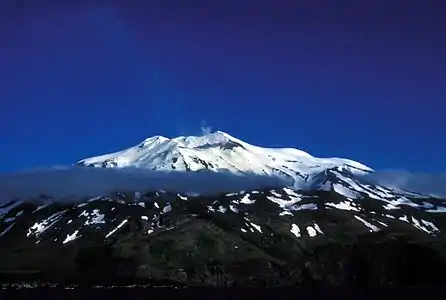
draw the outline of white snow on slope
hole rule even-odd
[[[43,233],[50,228],[59,221],[61,217],[68,210],[66,210],[59,212],[55,213],[46,219],[45,219],[40,222],[36,222],[33,226],[28,229],[27,236],[28,238],[30,235],[34,235],[37,237]]]
[[[439,206],[434,209],[430,209],[425,211],[432,213],[446,213],[446,207],[441,207]]]
[[[105,215],[99,213],[99,209],[94,209],[93,212],[90,213],[86,211],[84,211],[78,216],[84,216],[88,219],[85,221],[85,225],[88,226],[94,224],[105,224],[105,220],[104,219]]]
[[[362,222],[364,225],[370,229],[370,232],[376,232],[380,230],[379,228],[363,219],[363,218],[360,217],[355,215],[354,217],[358,220]]]
[[[412,216],[412,222],[416,228],[425,232],[432,235],[433,231],[429,229],[424,226],[423,227],[424,223],[422,225],[419,220],[418,220]]]
[[[229,206],[231,211],[237,213],[239,212],[239,209],[234,206],[235,205],[231,205]]]
[[[358,198],[359,195],[356,192],[349,189],[340,184],[335,183],[333,186],[334,191],[341,195],[342,195],[346,197],[355,199]]]
[[[247,195],[246,193],[240,201],[240,203],[247,204],[253,204],[257,201],[256,200],[252,200],[248,197],[250,197],[250,195],[248,192]]]
[[[324,234],[323,233],[318,224],[316,223],[314,223],[314,227],[318,233],[319,232],[320,234]]]
[[[123,226],[128,222],[128,219],[124,219],[117,227],[108,233],[105,237],[106,238],[110,237],[112,235]]]
[[[293,233],[297,238],[301,237],[300,229],[297,225],[293,223],[291,226],[291,230],[290,228],[291,233]]]
[[[422,218],[421,222],[426,226],[430,227],[433,231],[440,232],[439,228],[432,222],[431,221],[423,220]]]
[[[291,206],[300,201],[300,198],[296,198],[291,200],[283,199],[280,194],[279,196],[266,196],[267,199],[277,204],[282,208],[285,208]]]
[[[7,215],[9,211],[10,211],[24,202],[20,201],[17,201],[15,202],[14,202],[1,208],[0,209],[0,219],[5,215]]]
[[[311,203],[307,203],[309,204],[298,205],[300,206],[294,206],[289,209],[293,211],[308,210],[317,210],[317,204]]]
[[[306,229],[309,236],[310,238],[311,236],[311,238],[316,236],[317,235],[317,231],[311,226],[307,226]]]
[[[64,241],[63,240],[63,244],[69,243],[70,242],[80,237],[79,235],[78,237],[79,230],[75,230],[72,234],[67,234],[67,235]]]
[[[261,233],[262,233],[261,227],[260,226],[256,224],[251,222],[250,225],[254,227],[255,229]]]
[[[279,216],[294,216],[293,213],[289,212],[291,211],[284,210],[286,211],[282,211],[280,214],[279,212]]]
[[[301,189],[305,190],[312,185],[310,178],[328,169],[336,170],[337,175],[348,185],[326,183],[327,190],[332,188],[338,193],[347,197],[355,199],[359,197],[361,193],[378,200],[392,198],[395,192],[387,188],[380,188],[369,185],[361,185],[349,178],[342,175],[344,171],[366,178],[370,174],[376,173],[372,169],[358,162],[349,159],[337,158],[318,158],[298,149],[288,148],[271,148],[255,146],[221,131],[217,131],[200,136],[182,136],[174,138],[169,138],[158,136],[148,138],[137,145],[117,152],[81,160],[78,164],[99,167],[115,168],[134,167],[160,171],[177,172],[205,170],[233,174],[249,174],[262,176],[266,175],[280,178],[297,190]],[[398,190],[403,194],[415,194]],[[369,177],[375,182],[375,177]],[[323,189],[323,185],[318,188]]]
[[[165,214],[171,211],[172,210],[172,206],[169,204],[165,206],[160,214]]]
[[[187,200],[187,197],[185,197],[179,194],[176,195],[182,200]]]
[[[9,225],[4,230],[0,232],[0,237],[4,235],[12,229],[12,227],[16,224],[14,223],[13,223]]]
[[[303,190],[313,187],[312,179],[328,170],[334,170],[341,184],[326,182],[327,188],[354,199],[364,194],[378,200],[389,200],[389,206],[408,205],[416,205],[404,199],[396,200],[390,199],[394,194],[392,190],[358,183],[356,176],[353,180],[345,172],[358,176],[365,176],[375,171],[364,165],[348,159],[336,158],[318,158],[298,149],[288,148],[268,148],[251,145],[224,132],[218,131],[200,136],[184,136],[173,138],[158,136],[148,138],[137,145],[117,152],[81,160],[77,164],[92,166],[101,168],[70,167],[13,174],[0,174],[0,193],[4,201],[16,198],[30,198],[43,192],[61,200],[71,201],[80,197],[102,195],[115,191],[157,190],[161,189],[179,193],[179,197],[184,200],[186,195],[225,193],[269,187],[293,187],[284,191],[291,198],[286,200],[279,194],[270,197],[276,199],[279,205],[292,205],[302,199],[293,190]]]
[[[342,210],[348,210],[355,211],[359,212],[361,210],[352,205],[354,204],[350,201],[343,201],[339,203],[333,203],[329,202],[325,203],[326,206],[333,207]]]
[[[386,223],[379,221],[376,222],[385,227],[389,227],[388,226]]]
[[[172,139],[160,136],[149,137],[138,145],[117,152],[81,160],[78,164],[113,168],[134,167],[162,171],[193,171],[202,170],[223,171],[235,174],[252,174],[284,177],[294,183],[302,182],[305,175],[316,174],[326,169],[341,166],[353,172],[366,173],[373,170],[360,163],[348,159],[334,158],[316,158],[301,150],[290,148],[268,148],[251,145],[224,132],[219,131],[201,136],[181,136]]]
[[[398,218],[398,220],[403,221],[407,223],[410,223],[408,219],[407,215],[405,215],[403,216]]]
[[[32,212],[34,213],[47,207],[50,205],[51,205],[51,203],[47,203],[47,204],[40,205]]]

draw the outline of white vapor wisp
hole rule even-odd
[[[206,121],[202,121],[202,123],[200,129],[200,133],[203,135],[208,135],[212,133],[212,127],[208,125]]]

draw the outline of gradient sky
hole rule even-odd
[[[154,135],[174,136],[200,134],[200,127],[205,123],[215,130],[225,131],[252,144],[274,147],[296,147],[317,156],[335,156],[355,159],[377,169],[403,169],[413,171],[440,172],[446,169],[446,6],[440,1],[337,1],[338,5],[326,5],[335,1],[218,1],[167,1],[145,1],[152,4],[134,6],[118,3],[106,5],[79,4],[83,1],[47,1],[48,5],[24,4],[31,1],[11,1],[0,3],[0,172],[74,163],[82,158],[119,150],[138,143],[145,138]]]

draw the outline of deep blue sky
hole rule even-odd
[[[203,121],[216,130],[222,130],[255,145],[296,147],[318,156],[335,156],[352,158],[377,169],[398,169],[435,172],[446,169],[446,10],[441,1],[337,1],[338,5],[326,5],[335,1],[230,1],[216,6],[217,1],[162,1],[168,4],[146,6],[125,4],[93,5],[70,4],[66,1],[47,1],[48,5],[17,4],[28,1],[3,1],[0,8],[0,172],[73,163],[82,158],[122,149],[153,135],[175,136],[199,134]]]

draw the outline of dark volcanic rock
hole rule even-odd
[[[351,201],[333,192],[315,192],[303,195],[295,202],[292,192],[282,189],[254,191],[203,197],[191,197],[156,191],[148,193],[119,193],[71,203],[47,202],[44,206],[32,202],[8,203],[2,207],[0,246],[0,282],[38,281],[42,282],[115,285],[121,284],[235,286],[322,286],[445,285],[446,251],[444,236],[445,221],[442,213],[435,214],[409,206],[387,211],[381,201],[366,198],[343,209],[326,204]],[[430,202],[440,203],[438,199],[423,199]]]

